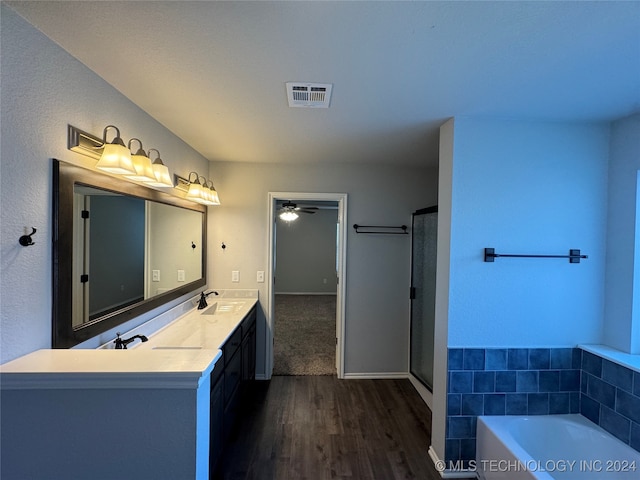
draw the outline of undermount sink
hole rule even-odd
[[[235,313],[241,310],[245,306],[245,301],[230,301],[218,300],[201,313],[204,315],[219,315]]]
[[[152,347],[153,350],[195,350],[202,349],[202,347],[200,346],[155,346],[157,347]]]

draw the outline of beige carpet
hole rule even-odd
[[[273,375],[335,375],[335,339],[336,295],[293,295],[279,294],[275,296],[274,349],[274,364]]]

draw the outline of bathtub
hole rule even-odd
[[[549,480],[553,479],[640,480],[640,452],[636,451],[581,415],[577,414],[562,415],[532,416],[479,416],[477,424],[475,467],[479,478],[483,480]]]

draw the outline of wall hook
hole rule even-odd
[[[193,249],[196,249],[196,246],[194,242],[192,240],[191,244],[191,248]]]
[[[226,246],[224,242],[222,242],[221,245],[221,247],[223,250],[226,249]]]
[[[20,245],[25,246],[31,246],[35,244],[35,242],[33,242],[32,237],[36,232],[37,231],[35,227],[32,227],[32,230],[31,234],[20,236],[19,241]]]

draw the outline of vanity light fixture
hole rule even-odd
[[[213,182],[200,175],[196,172],[190,172],[187,180],[188,186],[188,190],[186,198],[205,205],[220,205],[220,202],[218,194],[213,185]]]
[[[157,154],[157,158],[153,161],[152,166],[153,171],[155,179],[151,181],[144,181],[147,185],[159,187],[168,187],[173,188],[174,186],[168,167],[165,166],[161,158],[158,150],[153,148],[149,150],[149,154],[154,150]]]
[[[189,185],[188,192],[186,198],[193,201],[204,204],[205,197],[203,185],[200,182],[200,178],[197,172],[190,172],[188,177]],[[195,175],[195,180],[191,181],[192,175]]]
[[[221,204],[218,194],[214,187],[213,182],[200,175],[197,172],[193,171],[189,173],[187,179],[178,175],[174,175],[176,184],[175,188],[186,192],[185,198],[204,205],[216,206]]]
[[[110,173],[121,175],[129,180],[141,182],[149,186],[169,188],[173,188],[174,186],[169,170],[164,164],[157,149],[148,149],[149,155],[145,154],[141,141],[135,137],[128,142],[129,148],[125,147],[118,128],[113,125],[108,125],[104,130],[102,139],[72,126],[68,125],[68,149],[73,151],[99,160],[95,167]],[[116,136],[111,143],[107,143],[106,137],[108,128],[115,128]],[[131,147],[134,140],[139,143],[139,150],[131,156]],[[156,151],[157,158],[151,163],[151,151]]]
[[[152,166],[151,161],[143,149],[142,142],[136,138],[129,139],[128,147],[131,152],[131,145],[133,141],[139,142],[139,148],[135,154],[131,155],[132,163],[136,173],[135,175],[125,175],[128,179],[144,182],[155,182],[156,178]]]
[[[113,125],[107,125],[103,132],[103,151],[99,161],[96,165],[96,168],[115,174],[119,174],[126,175],[131,174],[135,175],[136,171],[133,165],[130,151],[125,145],[121,138],[119,129]],[[114,128],[117,134],[111,143],[106,142],[108,128]]]

